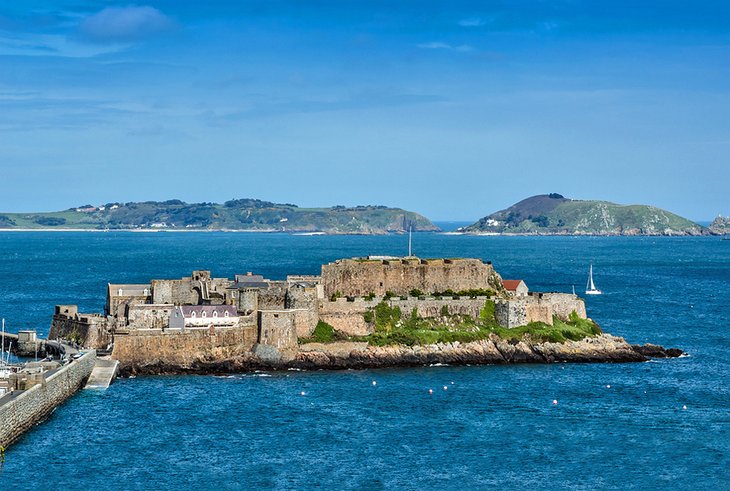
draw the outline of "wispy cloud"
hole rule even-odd
[[[262,117],[272,117],[293,114],[301,114],[344,111],[354,111],[381,108],[397,107],[444,102],[448,100],[441,96],[425,94],[412,94],[384,91],[365,91],[342,98],[327,100],[290,99],[271,102],[257,102],[237,111],[221,113],[209,111],[202,115],[205,120],[214,125],[223,124]]]
[[[15,32],[4,35],[0,34],[0,55],[21,56],[55,56],[73,58],[86,58],[117,51],[126,47],[125,45],[105,46],[96,46],[78,42],[64,35],[54,34],[42,34]]]
[[[173,29],[176,25],[173,20],[154,7],[148,6],[128,6],[124,7],[109,7],[84,19],[79,26],[79,35],[82,39],[97,43],[106,44],[122,43],[138,41],[154,36]]]
[[[452,45],[447,43],[441,42],[431,42],[427,43],[418,44],[417,47],[423,49],[446,50],[450,50],[454,51],[465,52],[473,51],[474,49],[472,46],[464,44],[460,45]]]
[[[465,18],[459,21],[459,25],[463,27],[478,27],[486,25],[486,21],[484,19],[477,17],[468,17],[470,18]]]

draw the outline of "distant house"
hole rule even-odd
[[[205,328],[210,326],[221,327],[232,327],[238,325],[239,317],[235,306],[231,305],[199,305],[197,306],[176,306],[171,312],[169,326],[171,328]]]
[[[523,280],[502,280],[502,284],[507,292],[516,297],[524,297],[528,295],[529,290],[526,284]]]

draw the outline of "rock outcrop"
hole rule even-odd
[[[467,343],[443,343],[425,346],[369,346],[365,343],[343,342],[321,344],[317,343],[303,345],[298,352],[279,355],[267,352],[265,357],[260,357],[254,352],[243,353],[227,359],[196,359],[183,366],[158,359],[152,364],[121,367],[123,374],[161,374],[188,373],[211,374],[295,368],[302,369],[354,369],[425,366],[437,364],[466,365],[479,365],[521,363],[609,363],[642,362],[652,358],[679,357],[683,352],[677,349],[667,349],[654,345],[631,345],[622,338],[604,334],[599,336],[561,343],[533,343],[527,340],[507,341],[493,335],[488,339]]]

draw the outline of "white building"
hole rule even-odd
[[[510,294],[515,297],[527,297],[529,290],[526,284],[523,280],[502,280],[502,283],[506,291]]]
[[[197,306],[176,306],[171,312],[169,326],[171,328],[207,328],[211,326],[218,327],[232,327],[238,325],[239,317],[235,306],[231,305],[199,305]]]

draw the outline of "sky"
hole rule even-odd
[[[730,1],[542,1],[538,0],[420,1],[179,1],[4,0],[0,5],[0,211],[10,212],[59,210],[85,204],[170,199],[219,202],[246,197],[310,206],[381,204],[415,210],[435,220],[474,220],[531,195],[556,192],[572,198],[655,205],[698,221],[730,212]]]

